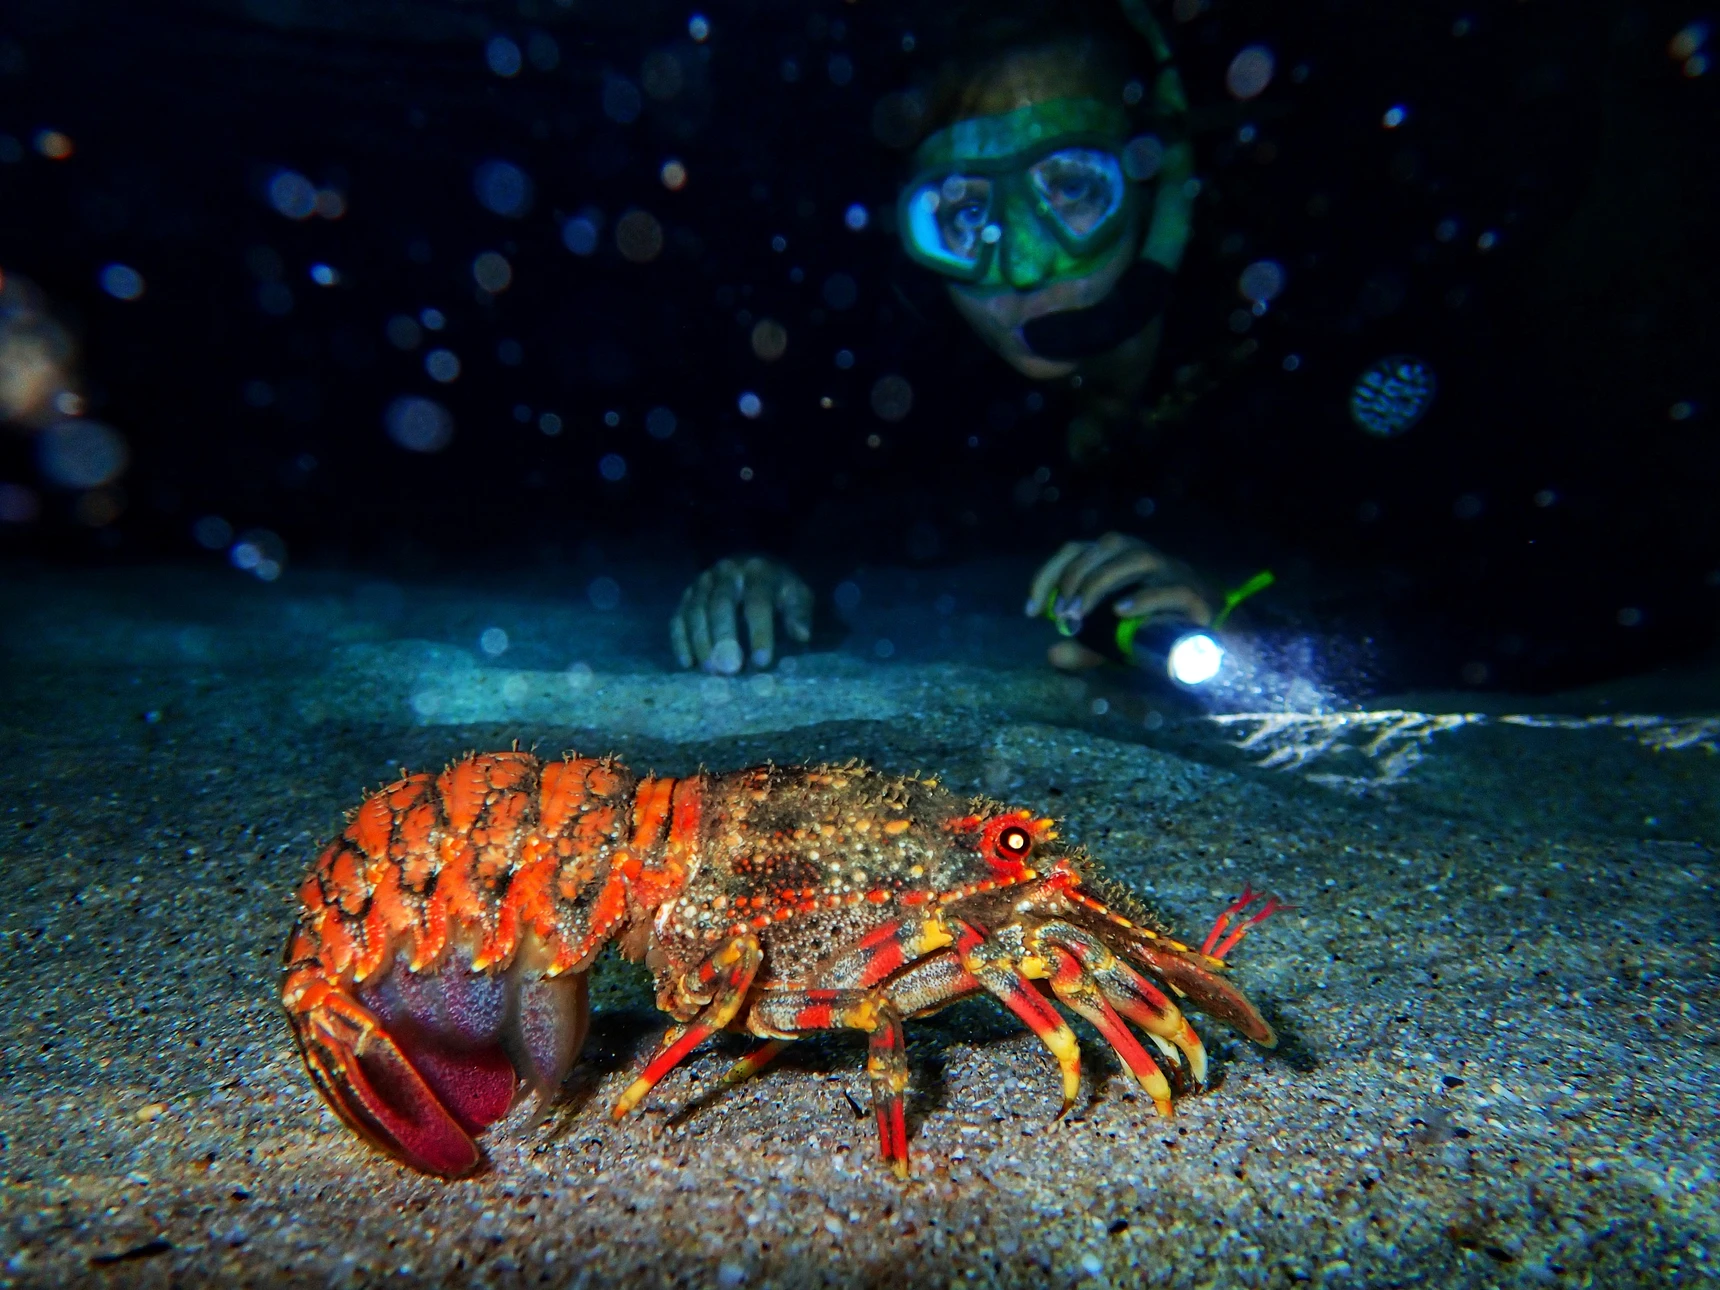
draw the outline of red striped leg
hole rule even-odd
[[[1049,956],[1054,966],[1051,982],[1053,991],[1061,1002],[1091,1023],[1111,1046],[1152,1100],[1159,1114],[1168,1118],[1172,1113],[1171,1091],[1163,1073],[1100,991],[1090,975],[1070,951],[1050,945]]]
[[[1088,932],[1065,922],[1052,922],[1037,929],[1040,942],[1068,949],[1080,962],[1106,1000],[1126,1019],[1144,1030],[1168,1056],[1180,1049],[1188,1063],[1190,1073],[1197,1084],[1204,1082],[1207,1068],[1206,1053],[1199,1037],[1175,1003],[1168,996],[1110,950],[1103,942]]]
[[[787,1047],[791,1040],[778,1038],[766,1040],[733,1064],[720,1081],[721,1086],[728,1087],[740,1084],[751,1078],[767,1066]]]
[[[908,1177],[908,1157],[904,1096],[909,1080],[901,1013],[880,991],[851,989],[810,989],[768,992],[755,1002],[747,1019],[753,1030],[779,1036],[820,1030],[855,1029],[869,1033],[871,1040],[867,1069],[871,1085],[882,1156],[900,1177]]]
[[[939,950],[952,944],[954,939],[940,910],[934,909],[923,917],[917,916],[885,924],[868,933],[852,950],[835,959],[820,970],[817,984],[827,988],[866,988],[880,984],[904,967],[916,963]]]
[[[1039,1037],[1059,1065],[1062,1080],[1063,1104],[1059,1118],[1073,1108],[1080,1091],[1080,1052],[1074,1035],[1057,1011],[1034,987],[1009,949],[987,940],[966,924],[954,923],[963,968],[976,979],[983,988],[997,998]]]
[[[678,998],[709,998],[709,1002],[690,1025],[671,1027],[642,1073],[620,1097],[611,1111],[618,1121],[647,1096],[651,1089],[699,1043],[727,1026],[737,1015],[763,959],[759,940],[750,933],[731,940],[675,986]]]

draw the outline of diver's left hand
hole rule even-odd
[[[786,633],[799,643],[810,641],[814,598],[807,584],[786,565],[762,556],[738,556],[721,560],[705,571],[686,589],[670,623],[671,644],[679,664],[723,675],[739,674],[748,657],[755,668],[769,668],[775,654],[774,618],[779,614]],[[737,609],[746,623],[751,645],[750,656],[743,654],[738,635]]]

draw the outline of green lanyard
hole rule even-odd
[[[1211,624],[1212,631],[1220,630],[1236,608],[1246,600],[1275,583],[1275,575],[1269,570],[1261,570],[1240,586],[1226,593],[1223,605]],[[1133,662],[1133,645],[1136,634],[1149,615],[1120,618],[1116,630],[1115,639],[1119,651],[1126,660]]]

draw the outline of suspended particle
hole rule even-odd
[[[1235,98],[1245,101],[1259,96],[1270,85],[1275,69],[1274,55],[1265,46],[1251,45],[1238,52],[1227,68],[1225,79],[1226,87]]]
[[[688,35],[695,43],[703,43],[710,35],[710,26],[708,20],[701,14],[695,13],[689,18],[688,27]]]
[[[1420,359],[1403,354],[1377,360],[1359,375],[1350,393],[1349,410],[1353,421],[1366,432],[1382,437],[1396,437],[1414,427],[1427,413],[1437,392],[1437,379],[1431,367]]]
[[[660,170],[660,180],[665,188],[671,191],[680,191],[687,184],[688,174],[685,164],[677,159],[672,158],[664,162]]]
[[[786,351],[789,335],[784,325],[772,318],[762,318],[754,326],[751,333],[751,347],[758,358],[767,362],[773,362],[782,357]]]
[[[39,154],[48,159],[57,161],[69,159],[76,149],[71,138],[62,132],[45,128],[36,134],[33,141],[35,147]]]
[[[615,235],[617,247],[624,259],[636,264],[648,263],[657,258],[663,249],[664,235],[660,222],[649,212],[635,208],[623,214],[617,222]]]
[[[529,213],[535,196],[534,184],[528,175],[517,166],[504,160],[492,159],[481,163],[474,171],[473,183],[475,195],[482,206],[493,213],[508,218],[520,218]]]
[[[282,216],[297,221],[307,220],[316,213],[317,190],[310,180],[299,172],[284,170],[274,175],[267,188],[267,195],[271,206]]]
[[[844,216],[844,224],[852,231],[859,232],[867,227],[869,220],[869,212],[863,204],[853,203],[847,209]]]
[[[507,289],[513,280],[513,269],[506,257],[495,251],[485,251],[476,256],[472,265],[472,274],[477,285],[490,294],[497,294]]]
[[[37,443],[39,465],[44,475],[60,486],[75,489],[92,489],[110,483],[124,472],[129,461],[129,448],[118,432],[105,424],[91,420],[72,419],[55,423],[42,432]]]
[[[1242,272],[1238,281],[1238,289],[1243,298],[1255,304],[1269,303],[1281,293],[1285,286],[1286,275],[1282,266],[1273,260],[1261,260],[1249,264]]]
[[[1151,179],[1162,167],[1165,151],[1162,141],[1154,135],[1144,134],[1130,140],[1123,149],[1122,162],[1125,175],[1131,180],[1139,182]]]
[[[490,71],[501,78],[517,77],[522,69],[523,61],[522,53],[517,43],[502,34],[490,38],[485,47],[485,58]]]
[[[625,460],[620,454],[610,453],[604,455],[600,460],[598,466],[599,472],[603,479],[609,482],[619,482],[624,479],[628,471],[628,467]]]
[[[870,400],[874,413],[883,420],[892,423],[902,421],[911,411],[913,401],[913,391],[909,382],[898,374],[887,374],[876,381],[871,389]]]
[[[742,415],[750,419],[755,419],[762,414],[762,401],[756,393],[748,391],[742,393],[737,400],[737,406]]]
[[[677,427],[677,419],[673,411],[665,406],[653,407],[646,415],[645,423],[648,434],[654,439],[666,440],[672,437]]]
[[[599,233],[603,222],[603,215],[594,208],[587,208],[562,225],[562,239],[568,250],[581,257],[590,256],[596,251]]]
[[[440,403],[418,396],[403,396],[390,403],[384,415],[384,424],[389,437],[401,447],[420,453],[433,453],[443,450],[452,439],[454,431],[453,417]]]
[[[129,302],[137,300],[145,293],[145,280],[137,270],[122,264],[115,263],[102,268],[98,281],[104,292],[116,299]]]

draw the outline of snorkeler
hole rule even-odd
[[[1194,193],[1192,148],[1186,136],[1187,102],[1166,41],[1142,0],[1123,0],[1130,31],[1094,26],[1072,33],[1065,13],[1053,25],[993,20],[965,57],[945,69],[931,98],[924,131],[898,202],[898,228],[907,257],[940,278],[956,311],[997,354],[1023,375],[1040,382],[1078,378],[1087,405],[1114,419],[1138,397],[1155,360],[1171,281],[1188,240]],[[1065,637],[1050,648],[1050,662],[1063,669],[1098,665],[1107,655],[1080,639],[1083,620],[1108,602],[1120,623],[1170,618],[1200,627],[1214,622],[1216,602],[1187,567],[1133,537],[1113,532],[1091,542],[1069,542],[1036,572],[1025,604],[1027,615],[1052,617]],[[687,589],[671,621],[671,640],[680,665],[724,673],[769,665],[774,653],[773,608],[796,641],[809,639],[811,593],[791,569],[755,555],[722,560]],[[1145,43],[1154,69],[1140,75],[1122,51]],[[752,648],[742,653],[736,610],[744,610]]]

